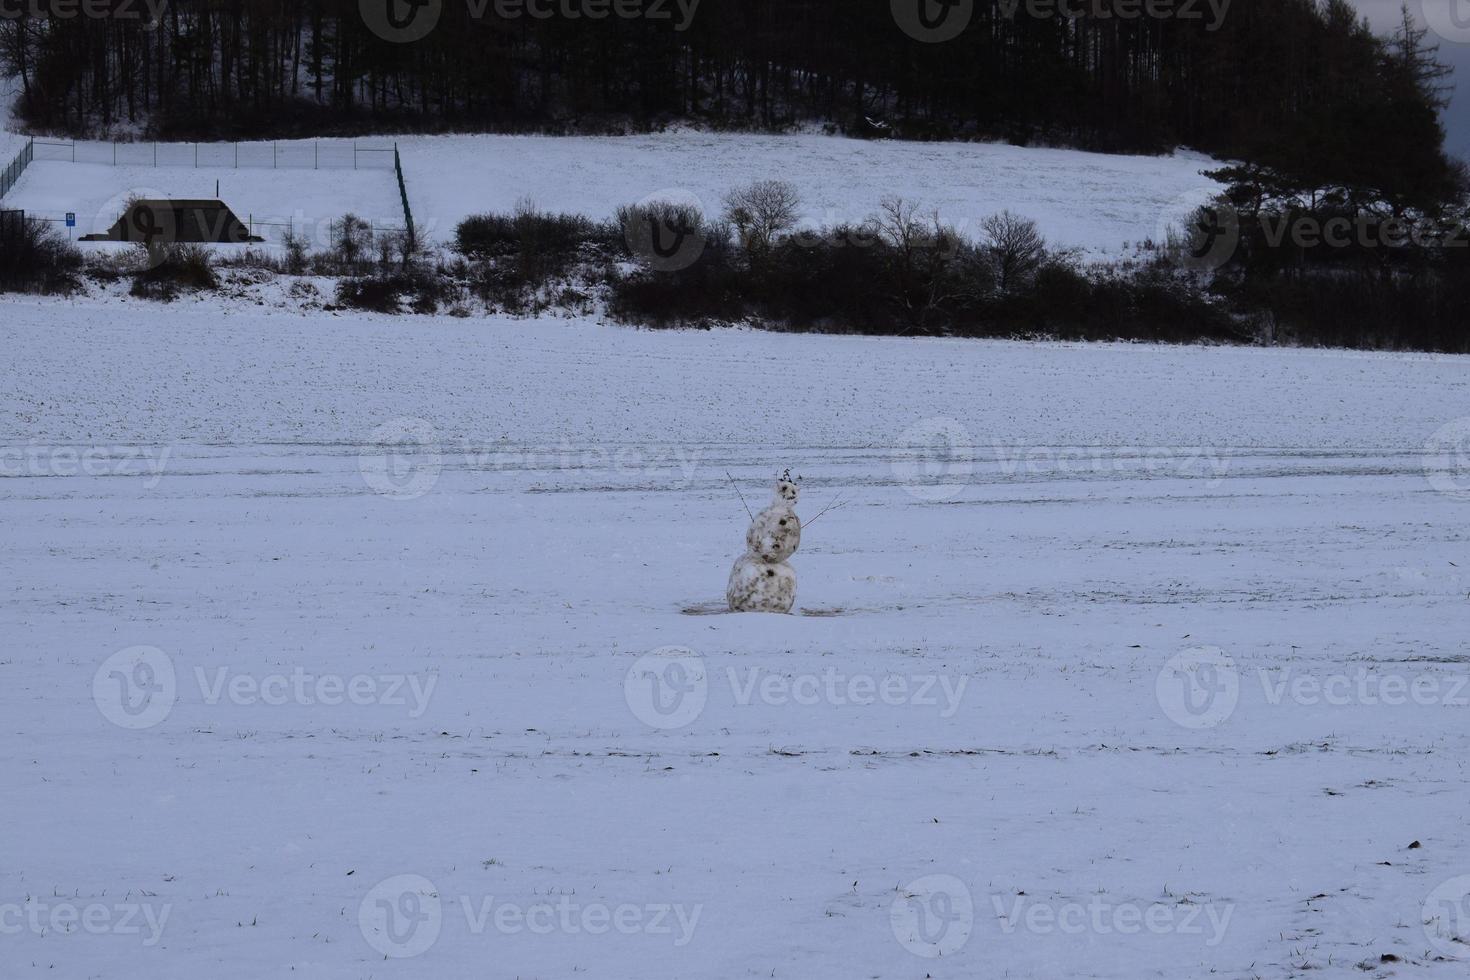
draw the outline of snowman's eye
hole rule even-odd
[[[768,577],[774,576],[774,571],[768,569],[766,573]]]
[[[779,522],[780,526],[786,526],[787,522],[787,521],[783,519]]]

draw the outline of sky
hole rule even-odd
[[[1470,0],[1410,0],[1410,8],[1424,24],[1426,11],[1439,15],[1435,19],[1444,24],[1460,26],[1458,30],[1451,28],[1449,38],[1439,34],[1431,34],[1430,40],[1437,41],[1440,47],[1440,60],[1456,68],[1457,92],[1445,118],[1449,151],[1470,162]],[[1375,28],[1381,32],[1391,29],[1399,22],[1402,0],[1354,0]]]

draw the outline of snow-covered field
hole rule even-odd
[[[1,304],[0,648],[0,975],[60,978],[779,977],[804,978],[1464,976],[1470,917],[1466,612],[1470,582],[1469,481],[1464,450],[1470,379],[1461,358],[1232,349],[1049,345],[625,330],[584,322],[332,317],[13,300]],[[756,505],[785,466],[802,477],[802,517],[847,499],[808,528],[797,556],[799,616],[717,614],[747,518],[726,471]]]
[[[857,224],[875,212],[884,197],[897,192],[973,236],[984,218],[1005,208],[1032,218],[1055,245],[1079,248],[1092,257],[1118,256],[1160,235],[1219,187],[1200,172],[1219,164],[1188,151],[1165,157],[1125,156],[994,144],[874,142],[808,134],[765,136],[682,131],[633,137],[444,136],[398,138],[416,226],[433,241],[451,242],[455,226],[469,214],[509,210],[525,199],[544,209],[609,219],[618,207],[654,196],[695,197],[709,215],[720,213],[726,193],[754,179],[780,178],[801,190],[803,221],[809,225]],[[350,211],[381,224],[403,224],[391,158],[361,153],[363,171],[350,169],[350,143],[323,141],[330,167],[313,170],[313,143],[284,141],[247,147],[246,160],[264,166],[206,166],[231,159],[228,146],[202,146],[203,168],[193,168],[192,144],[161,145],[162,159],[179,165],[152,167],[151,144],[122,145],[123,165],[70,161],[67,149],[44,148],[5,204],[54,219],[76,212],[83,233],[107,230],[130,196],[192,198],[219,195],[243,218],[272,222],[264,236],[274,241],[287,222],[321,245],[329,241],[328,225]],[[110,162],[111,144],[81,144],[78,160]],[[393,139],[357,140],[360,146],[392,146]],[[271,169],[276,156],[297,166]]]

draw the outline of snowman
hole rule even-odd
[[[787,470],[778,481],[771,504],[755,515],[746,536],[746,552],[734,563],[727,588],[727,601],[732,612],[764,612],[789,613],[794,605],[796,582],[795,570],[786,562],[800,546],[801,522],[793,510],[798,498],[798,489]]]

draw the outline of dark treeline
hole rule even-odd
[[[1131,19],[1098,15],[1098,0],[1072,4],[1085,16],[1032,16],[1025,0],[977,0],[963,34],[942,44],[910,38],[883,0],[704,0],[693,7],[670,0],[641,0],[640,8],[664,18],[568,18],[561,10],[611,9],[613,0],[524,0],[556,15],[507,17],[497,0],[444,0],[436,28],[412,44],[386,41],[365,22],[358,0],[170,0],[154,25],[142,0],[106,0],[130,16],[0,19],[0,60],[21,85],[21,115],[40,130],[78,134],[141,131],[166,138],[271,136],[384,128],[594,131],[682,120],[765,129],[822,119],[852,133],[886,133],[911,138],[969,137],[1066,144],[1106,150],[1161,151],[1180,145],[1259,162],[1319,184],[1353,184],[1421,200],[1443,195],[1450,173],[1438,120],[1444,73],[1415,31],[1381,39],[1368,30],[1347,0],[1234,0],[1220,16],[1204,2],[1175,4],[1195,16]]]

